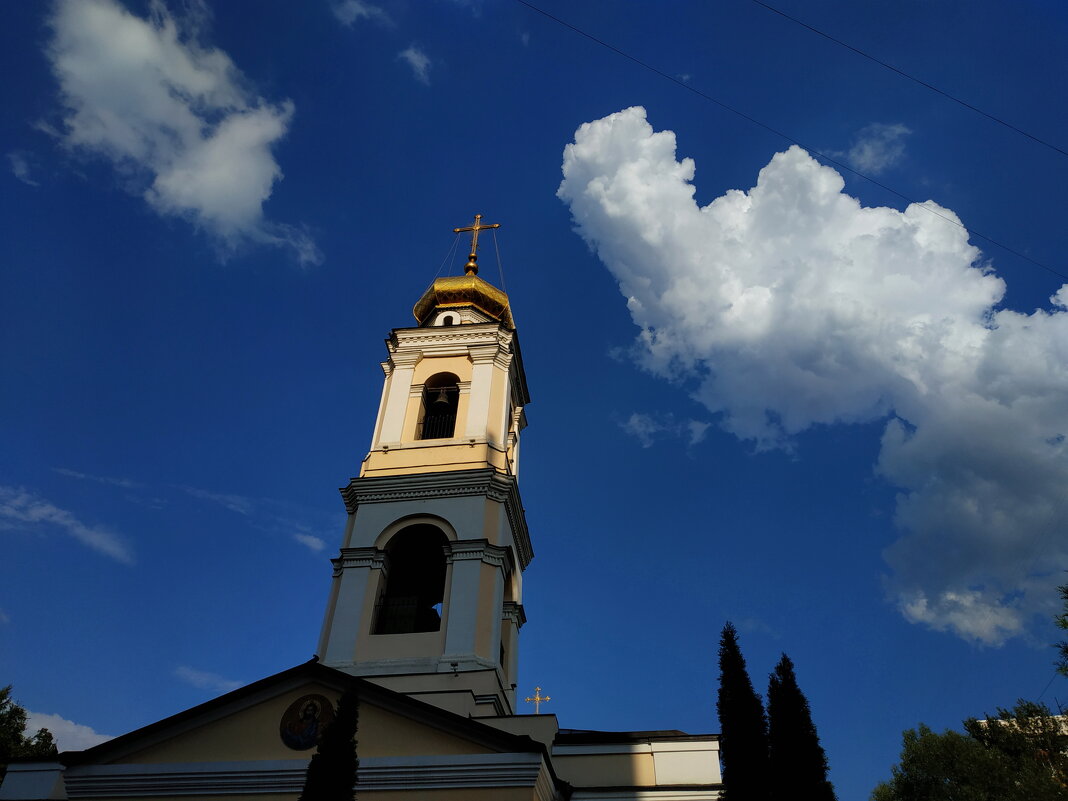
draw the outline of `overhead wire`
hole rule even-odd
[[[961,99],[876,57],[829,34],[760,0],[750,0],[754,3],[842,47],[930,90],[982,116],[1064,156],[1068,156],[1067,151],[1010,123],[1003,119]]]
[[[496,229],[491,229],[496,252],[497,261],[501,284],[501,290],[507,293],[507,289],[505,283],[503,268],[498,242],[496,235]]]
[[[1013,255],[1056,276],[1068,280],[1068,274],[1059,271],[977,230],[937,212],[925,203],[918,202],[909,196],[843,163],[781,131],[710,95],[674,76],[579,28],[525,0],[514,1],[585,38],[694,94],[791,143],[797,145],[822,160],[859,177],[909,203],[914,204],[946,222],[961,228],[973,236],[980,238]]]
[[[459,234],[457,233],[451,246],[439,267],[431,283],[439,277],[446,263],[449,261],[450,257],[454,257],[459,239]]]

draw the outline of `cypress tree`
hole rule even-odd
[[[770,677],[768,691],[769,749],[772,801],[785,801],[789,799],[805,799],[809,801],[836,801],[833,785],[827,779],[828,763],[811,717],[809,703],[797,684],[792,660],[784,653]]]
[[[720,754],[723,770],[723,798],[727,801],[769,801],[769,774],[767,721],[760,696],[753,689],[737,639],[737,630],[727,621],[722,632],[719,651],[720,683],[717,706],[721,729]]]
[[[298,801],[354,801],[359,760],[356,753],[359,705],[358,696],[354,688],[345,692],[339,699],[334,719],[326,727],[309,764],[302,793]]]

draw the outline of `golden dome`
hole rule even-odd
[[[475,273],[469,272],[465,275],[439,278],[434,281],[415,305],[413,313],[419,325],[423,325],[435,309],[453,307],[473,306],[493,318],[501,322],[510,329],[515,329],[510,309],[508,297],[506,293],[481,279]]]

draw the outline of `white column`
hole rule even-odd
[[[413,378],[415,365],[419,358],[419,354],[405,354],[403,360],[395,354],[393,358],[394,366],[385,403],[379,445],[400,442]]]
[[[482,560],[482,547],[485,543],[480,541],[473,547],[464,547],[468,543],[452,542],[453,551],[447,558],[452,567],[449,597],[446,638],[444,657],[474,656],[477,631],[480,576]]]
[[[338,594],[326,634],[322,658],[323,664],[351,664],[354,658],[357,641],[361,636],[370,633],[361,631],[361,622],[364,618],[365,604],[368,598],[368,588],[373,581],[377,582],[379,569],[384,574],[387,568],[385,552],[373,548],[343,548],[338,559],[332,560],[340,583]]]
[[[470,353],[473,363],[471,386],[468,402],[468,413],[464,437],[470,439],[486,438],[490,413],[490,402],[495,358],[498,352],[498,346],[471,348]]]

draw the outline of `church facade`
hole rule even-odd
[[[507,295],[477,276],[477,237],[487,227],[474,219],[471,253],[464,275],[436,279],[414,307],[416,326],[394,329],[388,338],[381,399],[370,446],[359,473],[341,490],[348,515],[315,659],[85,751],[61,753],[57,762],[12,763],[0,791],[0,801],[55,799],[215,800],[230,797],[290,801],[300,795],[307,763],[341,693],[355,687],[360,700],[358,799],[365,801],[403,799],[525,801],[701,801],[720,797],[718,736],[668,731],[609,732],[560,728],[554,714],[517,714],[518,644],[523,623],[522,576],[534,553],[518,486],[520,444],[529,397],[518,338]]]

